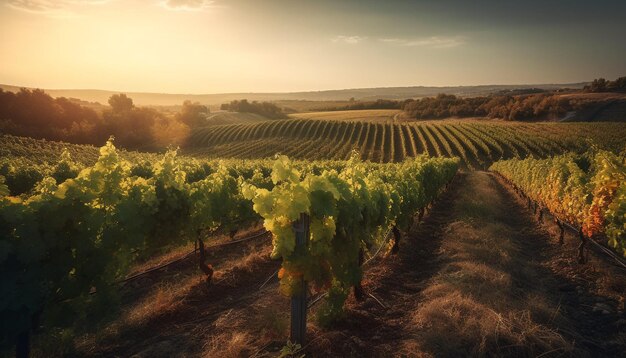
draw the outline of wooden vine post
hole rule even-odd
[[[394,238],[394,243],[391,250],[391,254],[397,254],[399,251],[399,243],[401,239],[401,234],[399,230],[395,224],[392,229],[392,231]]]
[[[555,218],[554,220],[556,224],[559,228],[559,244],[562,245],[564,244],[564,226],[562,222],[559,219]]]
[[[291,342],[302,345],[304,345],[306,331],[307,309],[307,283],[302,276],[296,292],[291,298],[291,327],[290,338]],[[295,234],[296,243],[295,252],[297,254],[304,254],[309,236],[309,228],[310,220],[309,216],[305,214],[301,214],[300,219],[293,223],[293,227]]]
[[[578,247],[578,260],[580,264],[584,264],[586,262],[584,249],[587,241],[587,238],[584,233],[582,227],[578,230],[579,239],[581,241]]]
[[[356,284],[355,284],[353,288],[355,299],[360,302],[364,300],[365,298],[365,291],[362,286],[362,282],[361,280]],[[365,261],[365,253],[363,248],[362,246],[359,250],[358,255],[358,263],[359,267],[362,267]]]

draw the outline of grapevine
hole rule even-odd
[[[286,156],[278,156],[273,164],[272,177],[274,187],[270,190],[244,182],[242,189],[243,195],[254,203],[253,208],[264,220],[265,228],[273,233],[273,257],[282,258],[282,268],[279,273],[281,281],[281,291],[287,295],[295,295],[300,287],[297,282],[302,278],[313,284],[316,289],[329,289],[328,303],[320,318],[333,319],[340,313],[350,288],[360,281],[362,274],[359,264],[359,249],[372,246],[377,234],[385,230],[393,223],[403,228],[409,227],[411,215],[435,198],[458,169],[458,159],[430,158],[422,156],[396,164],[373,164],[361,162],[355,153],[341,170],[325,169],[318,174],[310,172],[303,175]],[[310,239],[304,251],[295,250],[295,236],[291,224],[298,219],[302,212],[310,216]]]
[[[498,172],[518,186],[534,200],[539,202],[557,216],[579,227],[587,237],[606,235],[608,244],[626,257],[626,162],[624,158],[611,152],[599,150],[589,152],[583,155],[567,154],[546,159],[514,159],[497,162],[491,166],[491,170]]]

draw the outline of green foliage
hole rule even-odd
[[[336,111],[355,110],[378,109],[401,109],[404,103],[403,101],[388,100],[382,99],[378,99],[374,101],[355,101],[353,96],[347,104],[339,106],[334,106],[324,107],[317,109],[320,111]]]
[[[274,254],[284,259],[282,290],[288,294],[293,286],[290,282],[300,271],[309,280],[336,292],[338,299],[333,312],[339,309],[350,286],[360,278],[356,252],[364,242],[369,242],[393,221],[402,226],[408,222],[406,215],[431,200],[441,186],[457,170],[455,160],[422,158],[393,165],[363,163],[354,156],[350,161],[300,162],[286,159],[245,161],[237,160],[202,161],[179,157],[174,149],[161,156],[125,152],[117,149],[111,140],[98,150],[97,159],[92,161],[92,154],[88,148],[3,136],[7,140],[0,149],[10,154],[4,169],[9,174],[33,167],[41,178],[25,193],[15,197],[0,175],[0,272],[3,296],[0,302],[0,338],[2,346],[13,340],[18,333],[36,326],[47,328],[67,326],[90,312],[112,310],[117,299],[116,281],[125,276],[129,267],[136,259],[195,238],[203,230],[218,228],[228,230],[258,220],[260,212],[266,216],[266,227],[272,230],[275,238]],[[310,213],[312,234],[309,247],[304,252],[295,252],[291,223],[303,212]],[[43,153],[39,158],[29,154],[39,150]],[[282,216],[272,216],[277,209]]]
[[[591,98],[582,100],[574,97],[565,97],[558,93],[536,93],[531,92],[518,95],[514,92],[482,97],[473,97],[465,98],[452,95],[440,94],[435,97],[429,97],[418,99],[409,99],[402,103],[402,108],[407,116],[418,119],[440,119],[454,117],[462,118],[469,117],[479,117],[498,118],[515,121],[546,119],[561,119],[570,111],[579,110],[584,106],[590,106],[598,108],[605,104],[604,100]],[[594,81],[593,88],[606,88],[606,83],[600,83],[596,86]],[[588,90],[592,92],[601,92],[606,90]]]
[[[61,155],[61,159],[52,169],[51,176],[55,179],[57,183],[61,183],[68,179],[75,178],[79,173],[81,168],[77,163],[72,160],[70,152],[66,149],[64,149]]]
[[[299,354],[302,348],[300,344],[294,343],[290,341],[287,341],[285,345],[286,346],[283,346],[279,353],[278,358],[303,358],[306,356],[303,354]]]
[[[8,187],[12,195],[20,195],[29,192],[37,183],[43,179],[45,174],[49,171],[49,167],[42,167],[35,165],[28,164],[20,165],[19,163],[15,163],[9,160],[4,160],[0,165],[0,175],[5,177],[7,187]]]
[[[626,257],[626,158],[607,151],[589,151],[583,155],[568,154],[543,160],[533,159],[513,159],[494,163],[490,169],[501,174],[510,180],[534,200],[541,203],[560,218],[582,228],[586,235],[605,234],[609,244]]]
[[[626,92],[626,77],[620,77],[613,81],[607,80],[603,78],[594,79],[590,85],[585,86],[583,90],[586,92]]]
[[[176,115],[176,119],[190,127],[194,127],[199,126],[205,124],[210,111],[208,107],[199,103],[195,102],[188,101],[184,101],[180,112]]]
[[[114,94],[109,98],[108,102],[110,106],[114,112],[127,112],[131,110],[135,107],[132,99],[125,94]]]
[[[5,177],[0,175],[0,198],[10,195],[10,192],[8,187],[5,182],[6,181]]]
[[[22,89],[18,92],[14,93],[0,89],[0,132],[24,136],[29,136],[37,138],[45,138],[53,140],[68,140],[80,143],[93,143],[97,141],[101,144],[106,137],[98,136],[94,128],[99,122],[98,114],[92,109],[82,106],[74,100],[61,97],[56,99],[39,89],[34,90]]]
[[[178,144],[187,133],[189,127],[183,121],[195,124],[206,107],[196,108],[193,104],[183,105],[182,113],[174,115],[148,107],[136,107],[126,94],[116,94],[111,96],[108,102],[111,108],[97,112],[77,99],[54,98],[41,90],[22,89],[16,93],[0,90],[0,132],[15,135],[66,141],[74,143],[102,145],[112,134],[117,138],[117,144],[126,148],[163,148],[170,144]]]
[[[259,102],[255,101],[249,102],[245,99],[240,100],[234,100],[227,104],[222,104],[220,109],[224,110],[228,110],[236,112],[255,113],[263,116],[268,118],[275,119],[287,118],[287,116],[280,107],[270,102]]]
[[[131,163],[122,158],[111,140],[100,149],[99,159],[92,165],[79,170],[66,151],[59,162],[45,175],[57,175],[44,177],[36,186],[31,195],[10,196],[3,176],[0,185],[0,279],[3,295],[0,306],[0,341],[3,345],[14,339],[17,334],[32,327],[39,316],[43,318],[42,324],[47,327],[62,326],[72,323],[75,318],[97,309],[110,309],[116,300],[117,289],[113,283],[125,275],[130,264],[140,255],[146,255],[165,246],[180,244],[186,240],[195,238],[199,230],[221,226],[232,226],[235,221],[243,224],[245,219],[256,220],[249,202],[244,201],[239,186],[243,179],[231,176],[224,165],[203,179],[192,183],[187,183],[185,173],[175,151],[168,151],[152,168],[153,174],[149,179],[131,174]],[[97,295],[90,294],[95,288]],[[18,163],[12,163],[19,170]]]
[[[491,121],[457,121],[388,123],[357,121],[291,119],[293,120],[267,121],[259,123],[203,127],[194,130],[188,142],[196,152],[210,157],[253,159],[270,157],[278,153],[300,160],[346,160],[353,149],[359,149],[362,160],[396,162],[422,154],[453,156],[460,157],[464,166],[487,168],[493,161],[515,157],[523,158],[528,156],[545,157],[571,151],[584,152],[592,142],[600,148],[617,152],[624,150],[626,143],[626,125],[622,123],[515,123]]]
[[[457,171],[458,160],[452,159],[420,157],[400,163],[387,165],[363,163],[355,155],[339,170],[331,168],[325,169],[319,174],[315,174],[316,170],[308,170],[304,175],[286,156],[278,156],[273,164],[272,179],[274,187],[270,190],[246,183],[241,190],[245,198],[252,200],[254,210],[265,219],[264,225],[273,235],[273,257],[282,259],[282,268],[279,274],[282,292],[288,295],[296,293],[299,288],[298,282],[302,277],[319,289],[330,288],[328,306],[322,310],[322,320],[330,321],[338,317],[351,287],[360,281],[362,272],[358,262],[359,248],[373,245],[377,233],[393,224],[406,228],[413,214],[434,199]],[[300,214],[307,214],[310,219],[310,238],[304,250],[295,250],[295,235],[291,224],[300,218]]]

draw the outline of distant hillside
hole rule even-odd
[[[352,98],[357,100],[396,99],[417,98],[435,95],[441,93],[452,94],[463,97],[480,96],[503,91],[526,89],[539,89],[552,90],[564,88],[581,89],[589,82],[567,84],[554,84],[504,85],[492,85],[445,87],[427,87],[423,86],[401,87],[371,88],[281,93],[236,93],[214,94],[177,94],[130,92],[122,91],[132,98],[135,104],[142,106],[155,105],[166,106],[179,105],[185,100],[196,101],[206,105],[216,105],[243,98],[253,101],[301,100],[310,101],[343,101]],[[43,89],[54,97],[61,97],[76,98],[86,101],[105,104],[110,96],[121,91],[80,89],[75,90]],[[19,90],[20,86],[0,85],[3,90],[15,92]]]

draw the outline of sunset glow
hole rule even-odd
[[[582,2],[570,6],[568,14],[560,13],[558,2],[517,5],[488,1],[480,12],[457,0],[444,9],[435,2],[306,1],[198,0],[100,0],[88,1],[66,0],[5,0],[0,6],[0,83],[45,88],[95,88],[116,90],[190,93],[315,90],[379,86],[509,84],[583,81],[600,76],[612,78],[626,71],[624,35],[626,30],[618,15],[626,13],[624,2],[609,2],[592,10]],[[590,11],[603,13],[587,21]],[[512,14],[517,15],[514,21],[505,20]],[[542,7],[541,15],[531,9]],[[548,23],[541,18],[554,16]]]

